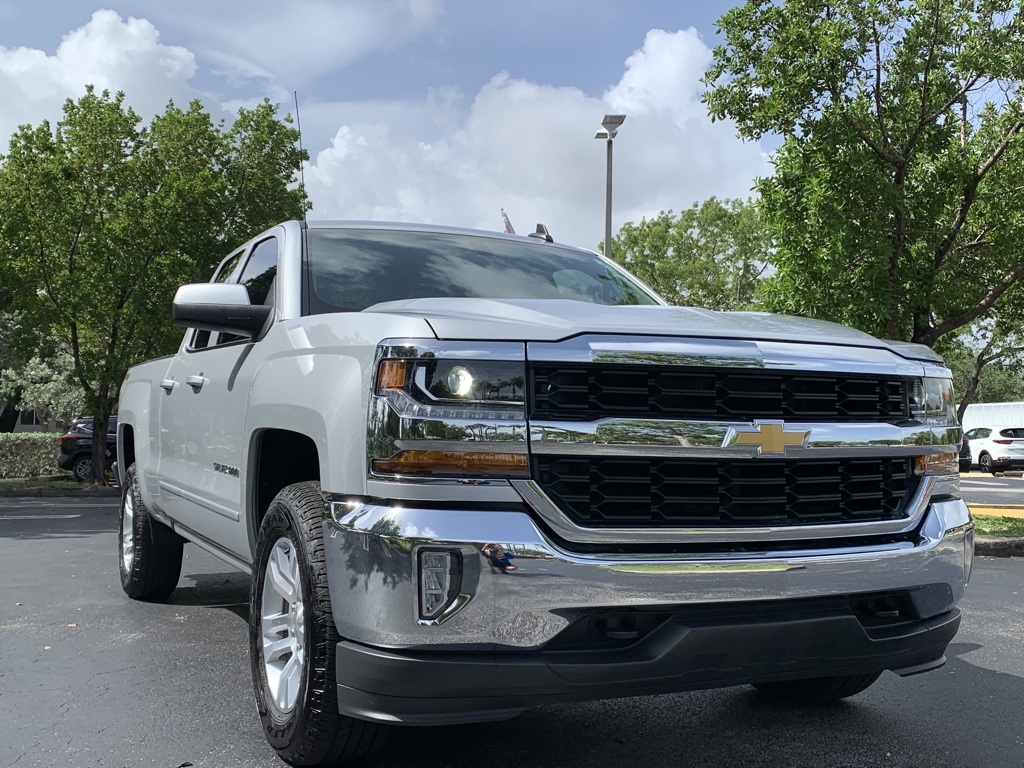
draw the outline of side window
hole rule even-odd
[[[988,438],[991,434],[991,429],[983,428],[977,430],[977,438]]]
[[[977,429],[973,429],[966,432],[964,436],[967,440],[971,440],[976,437]]]
[[[192,334],[193,334],[189,344],[189,348],[195,350],[203,349],[209,346],[210,342],[211,334],[210,330],[197,329],[193,329]]]
[[[240,250],[229,258],[223,265],[215,275],[211,281],[221,283],[228,282],[237,269],[245,250]]]
[[[189,350],[194,351],[205,349],[212,346],[216,346],[220,343],[226,343],[228,339],[219,340],[219,334],[207,330],[193,329],[187,346]],[[230,256],[215,273],[210,282],[221,283],[230,282],[232,278],[237,272],[245,251],[241,249]]]
[[[254,248],[242,272],[238,282],[244,285],[248,290],[250,301],[253,305],[274,305],[273,287],[278,263],[278,242],[276,238],[270,238],[257,244]]]

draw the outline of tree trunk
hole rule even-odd
[[[972,403],[976,394],[980,378],[980,374],[983,368],[989,361],[985,356],[984,350],[976,356],[972,369],[967,381],[966,389],[957,410],[957,420],[962,424],[964,414],[968,405]]]
[[[91,482],[96,485],[107,486],[106,475],[107,427],[111,413],[112,407],[108,399],[109,386],[105,383],[101,383],[97,392],[97,400],[101,405],[93,411],[102,411],[102,413],[94,412],[93,421],[92,470]]]

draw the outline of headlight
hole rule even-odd
[[[484,414],[480,411],[515,409],[514,419],[524,404],[525,366],[523,362],[494,360],[474,361],[436,359],[387,359],[380,362],[376,379],[375,393],[380,396],[399,395],[398,401],[406,397],[434,412],[421,412],[416,415],[449,417],[455,414],[466,417]]]
[[[938,426],[955,426],[957,422],[952,380],[948,378],[925,377],[915,381],[911,396],[911,415],[927,425]]]
[[[487,484],[492,481],[528,476],[525,394],[526,367],[524,346],[520,343],[502,342],[382,342],[373,378],[367,437],[368,470],[371,477],[382,479],[450,478],[457,482]]]

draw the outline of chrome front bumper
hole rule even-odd
[[[376,504],[339,500],[329,502],[324,527],[328,574],[335,622],[345,640],[377,648],[434,651],[527,651],[540,649],[581,616],[598,609],[707,606],[916,590],[939,596],[918,607],[922,620],[952,610],[961,597],[970,574],[975,532],[966,505],[959,499],[929,504],[915,541],[828,548],[699,555],[577,554],[562,549],[544,534],[524,509],[458,509]],[[429,621],[419,618],[418,556],[423,547],[459,550],[464,568],[459,599],[438,619]],[[515,555],[516,571],[491,570],[481,552],[486,545],[496,543]]]

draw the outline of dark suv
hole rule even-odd
[[[71,471],[75,479],[81,482],[89,479],[92,467],[93,417],[83,417],[75,420],[67,433],[61,437],[61,445],[57,463],[60,468]],[[111,417],[108,423],[106,443],[105,469],[111,469],[116,459],[116,441],[117,417]]]

